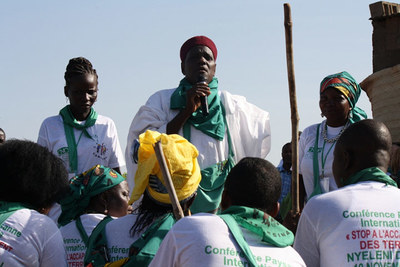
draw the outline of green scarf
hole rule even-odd
[[[62,212],[57,222],[62,226],[65,225],[71,221],[76,219],[81,215],[85,213],[92,197],[102,193],[116,186],[125,180],[125,178],[111,168],[101,165],[97,165],[86,172],[74,177],[70,181],[69,192],[60,202]]]
[[[209,109],[209,115],[204,117],[199,107],[186,122],[190,124],[197,129],[210,136],[214,138],[219,140],[223,140],[225,133],[225,125],[224,121],[220,102],[220,98],[218,94],[218,80],[214,77],[212,81],[208,85],[210,89],[211,94],[207,97]],[[184,109],[186,105],[186,94],[187,90],[191,89],[192,85],[185,78],[180,81],[180,83],[178,87],[171,96],[170,105],[170,109]]]
[[[232,216],[239,225],[261,237],[262,241],[273,245],[277,247],[284,247],[292,245],[294,240],[294,236],[292,232],[286,228],[269,215],[260,210],[254,208],[250,208],[242,206],[232,206],[222,212],[221,214],[228,214]]]
[[[25,208],[32,209],[29,206],[21,203],[16,202],[12,202],[0,201],[0,225],[2,225],[4,221],[16,211],[21,209]]]
[[[375,181],[383,183],[397,187],[397,185],[395,181],[387,175],[387,174],[377,167],[372,167],[361,170],[352,176],[348,179],[344,181],[341,178],[341,181],[344,186],[352,184],[355,184],[359,182],[368,181]]]
[[[72,113],[70,109],[70,105],[68,105],[61,109],[59,113],[62,117],[64,123],[64,127],[68,148],[70,171],[76,173],[78,165],[77,146],[77,142],[76,142],[73,129],[81,130],[87,138],[93,139],[89,134],[86,129],[87,128],[93,126],[95,123],[98,115],[92,107],[88,117],[86,120],[84,125],[79,124],[79,122],[74,118]],[[78,142],[79,144],[79,139]]]
[[[0,214],[3,214],[9,212],[13,212],[20,209],[27,208],[27,209],[31,209],[33,208],[28,206],[30,205],[26,205],[21,203],[16,202],[12,202],[0,201]]]
[[[162,217],[157,219],[151,224],[141,236],[141,237],[134,242],[130,247],[129,254],[130,260],[123,266],[148,266],[154,257],[158,250],[163,240],[168,232],[172,227],[176,221],[171,212]]]

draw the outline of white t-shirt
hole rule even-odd
[[[308,266],[322,266],[326,267],[349,266],[396,266],[389,263],[400,263],[400,190],[392,186],[387,186],[383,183],[368,181],[344,187],[338,190],[314,197],[309,201],[302,212],[296,234],[294,246]]]
[[[48,217],[30,209],[22,209],[16,211],[9,217],[3,223],[0,227],[0,267],[16,267],[61,266],[66,266],[66,257],[61,234],[55,223]]]
[[[67,256],[67,260],[68,266],[84,266],[84,259],[86,250],[86,246],[76,226],[76,221],[73,221],[60,228],[60,231],[62,235]],[[98,225],[97,224],[106,216],[104,214],[85,214],[80,216],[81,221],[85,231],[89,238],[94,228]]]
[[[125,166],[125,160],[120,145],[115,124],[110,118],[100,115],[98,115],[95,125],[87,128],[88,132],[93,139],[86,137],[81,130],[74,129],[75,140],[78,144],[77,150],[78,162],[77,173],[70,172],[68,149],[62,117],[58,115],[47,118],[43,122],[40,129],[37,143],[47,148],[54,154],[62,159],[69,173],[69,178],[86,171],[98,164],[113,168]],[[51,209],[48,216],[56,222],[61,213],[61,207],[56,203]],[[84,121],[80,123],[84,124]]]
[[[78,144],[77,150],[78,162],[77,173],[70,172],[68,149],[62,117],[58,115],[47,118],[43,122],[40,129],[37,143],[49,149],[54,154],[62,159],[69,173],[69,178],[88,170],[98,164],[113,168],[125,166],[125,160],[120,145],[115,124],[110,118],[100,115],[98,115],[95,125],[87,128],[87,131],[93,139],[86,137],[83,132],[74,128],[75,140]]]
[[[304,185],[307,197],[308,198],[312,193],[314,189],[313,155],[317,128],[318,124],[314,124],[306,128],[301,134],[299,142],[299,172],[303,177]],[[324,177],[327,178],[319,183],[325,183],[325,190],[321,187],[324,193],[338,189],[332,173],[333,153],[336,143],[325,143],[322,135],[322,131],[325,122],[321,123],[318,144],[318,153],[319,175],[321,175],[324,169]],[[329,139],[337,136],[344,126],[334,127],[327,126],[327,136]],[[323,148],[324,167],[322,169],[321,154]]]
[[[189,266],[193,267],[198,266],[216,267],[225,266],[248,266],[247,261],[224,221],[219,216],[211,214],[200,213],[192,216],[181,219],[173,226],[164,239],[155,257],[149,266]],[[260,266],[305,266],[304,262],[295,250],[290,246],[282,248],[275,247],[262,242],[260,237],[241,227],[244,236],[251,250]]]
[[[270,150],[271,132],[270,133],[269,113],[248,102],[245,97],[231,94],[225,91],[218,91],[226,111],[226,118],[233,145],[233,149],[236,163],[245,156],[266,158]],[[152,95],[148,100],[145,105],[141,107],[135,116],[131,124],[128,136],[127,145],[125,153],[127,166],[127,179],[131,193],[134,186],[134,177],[138,166],[132,160],[134,139],[138,139],[139,135],[147,130],[157,131],[161,133],[166,133],[167,124],[179,113],[179,110],[170,110],[170,98],[175,89],[168,89],[159,91]],[[198,159],[199,165],[202,169],[228,159],[228,139],[226,133],[223,140],[219,141],[211,137],[192,127],[191,128],[191,138],[190,142],[198,149],[199,153]],[[183,132],[181,128],[179,134],[183,137]]]
[[[136,241],[140,236],[141,233],[135,233],[132,237],[130,231],[135,222],[137,218],[137,214],[129,214],[125,216],[109,222],[106,226],[106,230],[107,244],[109,254],[111,262],[116,261],[129,256],[129,249],[132,243]]]

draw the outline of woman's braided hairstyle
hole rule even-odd
[[[77,57],[69,60],[69,62],[66,68],[66,71],[64,75],[64,78],[66,82],[66,86],[69,86],[70,80],[74,77],[83,75],[88,74],[92,74],[96,76],[96,80],[98,80],[98,76],[96,71],[89,60],[83,57]]]

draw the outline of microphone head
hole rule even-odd
[[[198,78],[197,82],[200,83],[207,83],[207,75],[203,73],[201,73],[198,77]]]

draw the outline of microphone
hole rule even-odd
[[[203,116],[207,116],[209,114],[209,110],[208,105],[207,96],[201,96],[200,98],[201,104],[201,108],[203,115]],[[204,75],[200,75],[198,78],[198,84],[206,84],[206,77]]]

